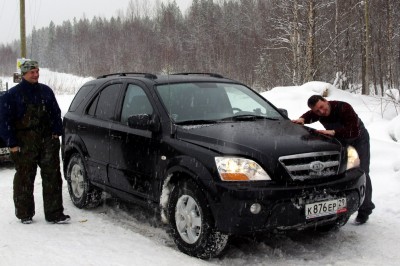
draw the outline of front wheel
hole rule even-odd
[[[102,192],[98,189],[92,186],[87,175],[86,169],[84,163],[80,154],[73,154],[70,159],[67,168],[66,174],[68,186],[68,190],[72,201],[75,206],[79,208],[91,207],[95,207],[99,205],[101,201]]]
[[[168,205],[168,213],[170,224],[172,237],[179,250],[189,255],[204,259],[219,256],[227,245],[228,239],[228,235],[219,232],[214,226],[212,215],[208,206],[205,196],[201,191],[200,187],[195,183],[191,181],[181,182],[175,185],[171,193]]]

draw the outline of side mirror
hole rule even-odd
[[[132,128],[144,130],[148,130],[154,132],[158,132],[160,129],[160,124],[158,116],[154,115],[146,114],[140,114],[136,115],[133,115],[128,118],[128,126]]]
[[[281,114],[286,115],[284,116],[288,117],[288,111],[286,109],[282,108],[278,108],[278,110],[279,110]]]

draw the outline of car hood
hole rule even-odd
[[[176,133],[177,139],[210,149],[225,155],[242,155],[248,157],[257,157],[261,158],[266,156],[270,159],[277,159],[281,156],[322,151],[341,151],[341,144],[333,138],[326,137],[317,133],[312,129],[292,123],[290,120],[261,120],[259,121],[233,122],[188,126],[178,126]]]

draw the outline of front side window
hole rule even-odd
[[[153,114],[153,108],[147,96],[142,88],[138,86],[133,84],[129,84],[125,94],[121,114],[121,123],[127,124],[129,117],[133,115],[148,114]]]

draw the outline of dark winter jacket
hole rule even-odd
[[[339,139],[346,140],[353,140],[361,136],[362,131],[366,131],[365,127],[354,110],[351,105],[345,102],[337,101],[328,101],[331,107],[331,111],[329,116],[319,116],[310,110],[301,116],[305,120],[304,123],[308,124],[319,121],[327,130],[335,130],[335,137]]]
[[[62,126],[61,111],[52,90],[46,85],[40,83],[32,84],[23,79],[19,84],[10,89],[7,93],[0,97],[0,136],[5,142],[7,147],[12,147],[19,146],[16,134],[16,122],[22,119],[26,111],[27,104],[32,104],[37,105],[44,104],[50,121],[49,122],[51,129],[51,134],[62,135]]]

